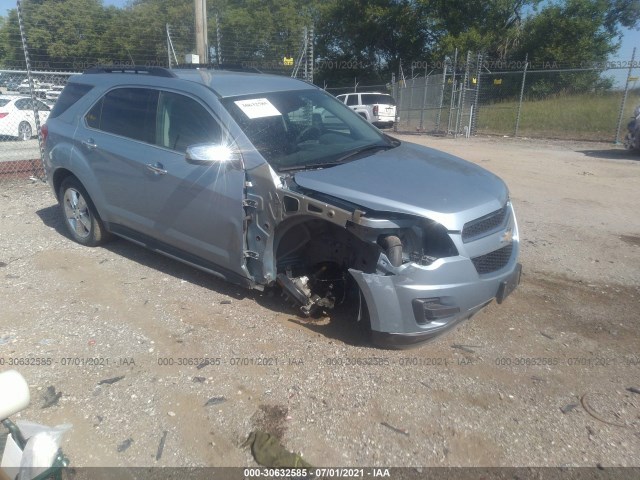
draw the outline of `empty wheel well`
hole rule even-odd
[[[342,227],[333,223],[315,218],[297,217],[280,226],[275,239],[276,267],[279,274],[290,269],[294,276],[308,275],[319,265],[330,264],[341,270],[345,271],[350,268],[371,272],[375,271],[380,249],[377,245],[362,240]]]
[[[280,226],[274,239],[275,257],[277,273],[277,282],[281,287],[283,296],[298,308],[305,316],[334,307],[354,298],[354,293],[358,292],[357,285],[347,270],[351,268],[367,272],[375,272],[380,247],[376,243],[363,240],[340,225],[320,219],[300,216],[292,218]]]

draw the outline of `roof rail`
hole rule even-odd
[[[127,73],[144,74],[161,77],[176,77],[176,75],[168,69],[161,67],[126,66],[119,67],[109,66],[96,66],[84,71],[83,74],[122,73]]]

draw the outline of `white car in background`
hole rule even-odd
[[[64,86],[56,85],[52,85],[49,90],[46,91],[45,99],[49,100],[57,100],[60,94],[64,88]]]
[[[393,126],[396,115],[396,103],[393,97],[388,94],[376,92],[368,92],[364,93],[353,93],[338,95],[337,98],[357,113],[361,115],[371,123],[380,128]]]
[[[7,137],[14,137],[24,141],[28,140],[37,135],[37,131],[32,100],[30,97],[7,95],[0,95],[0,136]],[[50,107],[41,101],[35,100],[41,126],[48,119],[50,112]]]

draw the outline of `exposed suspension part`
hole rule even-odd
[[[315,273],[309,276],[293,277],[291,269],[287,269],[286,274],[277,274],[277,283],[282,289],[282,295],[288,303],[299,310],[301,314],[307,317],[325,309],[331,309],[345,300],[346,294],[346,273],[333,264],[326,263],[319,266]]]

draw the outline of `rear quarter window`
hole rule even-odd
[[[378,94],[361,94],[362,100],[362,105],[373,105],[377,104],[388,105],[396,105],[395,100],[390,95]]]
[[[83,84],[69,83],[63,90],[55,104],[49,118],[55,118],[63,113],[91,90],[94,86]]]

